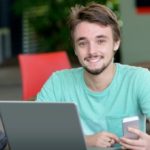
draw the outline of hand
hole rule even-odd
[[[101,132],[93,135],[87,136],[86,135],[85,139],[87,146],[92,147],[101,147],[105,148],[110,147],[115,143],[119,142],[119,138],[115,135],[111,133],[105,132]]]
[[[137,129],[133,128],[130,128],[127,130],[135,134],[139,137],[136,141],[136,139],[130,139],[123,137],[120,139],[120,143],[123,147],[123,149],[127,149],[138,150],[150,150],[150,136],[147,134]]]

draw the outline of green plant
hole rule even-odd
[[[67,24],[66,22],[70,7],[75,5],[76,4],[85,4],[89,2],[91,2],[91,0],[16,0],[14,7],[15,12],[19,15],[23,15],[24,14],[28,15],[28,18],[31,26],[34,30],[38,39],[42,51],[50,51],[63,50],[67,50],[70,57],[73,58],[74,54],[73,49],[71,45],[70,36]],[[108,5],[108,6],[116,12],[118,12],[118,0],[95,0],[95,2],[97,2]]]

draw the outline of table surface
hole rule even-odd
[[[118,150],[120,149],[108,148],[87,148],[87,150]],[[7,147],[3,150],[9,150],[9,148]]]
[[[121,148],[87,148],[87,150],[119,150]]]

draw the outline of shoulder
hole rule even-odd
[[[146,68],[134,66],[121,64],[117,63],[117,68],[120,73],[125,75],[136,76],[141,76],[146,75],[150,76],[150,71]]]
[[[135,86],[139,88],[146,87],[144,86],[150,87],[150,72],[149,70],[145,68],[139,67],[134,66],[126,65],[117,64],[117,79],[128,86],[130,85],[131,86]]]
[[[65,80],[67,80],[71,78],[79,78],[79,76],[81,76],[83,72],[83,68],[81,67],[77,68],[69,69],[66,69],[54,72],[51,77],[51,78],[55,79],[54,78]]]

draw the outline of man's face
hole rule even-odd
[[[120,42],[114,42],[113,37],[112,28],[109,26],[105,26],[94,23],[90,23],[85,21],[80,23],[76,26],[76,27],[74,31],[73,36],[75,48],[75,52],[81,64],[89,73],[97,75],[104,71],[113,61],[115,51],[118,49]]]

